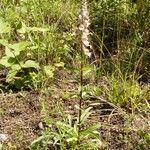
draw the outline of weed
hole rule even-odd
[[[31,149],[36,149],[41,146],[43,146],[40,148],[45,148],[45,149],[49,147],[57,149],[63,149],[61,150],[68,149],[76,150],[81,149],[86,149],[90,150],[91,148],[94,150],[99,149],[100,146],[102,146],[101,143],[99,132],[96,130],[100,128],[100,124],[96,124],[89,126],[85,126],[88,118],[91,113],[90,111],[92,108],[90,107],[83,111],[82,112],[80,123],[80,127],[81,125],[82,127],[80,131],[80,143],[78,143],[78,137],[79,131],[78,127],[79,123],[78,117],[76,118],[71,118],[73,117],[69,115],[66,117],[68,118],[63,121],[56,121],[52,119],[50,121],[48,118],[47,122],[51,122],[51,124],[47,124],[49,127],[44,130],[42,135],[31,143]]]
[[[83,1],[82,6],[82,14],[79,20],[77,14],[79,12],[81,1],[75,0],[20,0],[3,0],[0,4],[0,80],[1,91],[5,96],[5,92],[1,89],[11,89],[16,92],[16,88],[20,90],[37,90],[40,96],[46,95],[46,98],[49,102],[45,104],[42,103],[41,114],[46,125],[42,132],[42,136],[33,141],[30,148],[33,149],[91,149],[98,149],[98,145],[102,143],[97,132],[100,125],[88,126],[87,120],[92,121],[86,118],[91,114],[91,107],[83,112],[82,107],[98,97],[104,104],[101,108],[107,109],[108,104],[111,104],[115,111],[109,112],[111,113],[107,121],[107,115],[103,116],[95,115],[96,120],[91,120],[96,122],[99,117],[102,121],[106,120],[109,125],[109,131],[103,131],[110,135],[112,133],[111,129],[114,128],[114,124],[110,124],[110,118],[117,119],[120,121],[117,125],[123,125],[127,122],[114,114],[117,108],[116,105],[121,107],[129,116],[129,121],[132,117],[130,116],[131,112],[134,117],[136,113],[148,120],[150,104],[150,92],[149,88],[150,78],[150,62],[149,64],[150,55],[149,51],[150,45],[150,5],[149,0],[95,0]],[[106,138],[110,150],[114,142],[115,146],[111,149],[133,149],[134,145],[138,149],[146,149],[149,142],[149,134],[145,128],[142,132],[126,133],[135,137],[135,143],[127,136],[121,133],[121,136],[126,139],[127,146],[122,148],[120,137],[118,141],[113,140],[115,136],[119,137],[119,131],[115,129],[115,133],[112,138]],[[78,116],[66,116],[64,108],[59,103],[70,104],[72,98],[79,101]],[[54,115],[57,119],[49,118],[53,111],[49,109],[50,102],[53,102],[56,111]],[[5,116],[5,106],[0,109],[0,122]],[[10,144],[10,148],[17,149],[17,145]],[[101,112],[101,110],[95,110],[100,107],[93,107],[94,112]],[[23,141],[23,131],[19,138]],[[133,126],[130,124],[128,128],[132,130]],[[95,104],[100,104],[96,100]],[[59,109],[62,115],[58,113]],[[1,150],[3,145],[0,145]],[[45,113],[43,118],[43,112]],[[137,119],[136,123],[139,123]],[[88,7],[89,13],[87,12]]]

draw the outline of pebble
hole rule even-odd
[[[7,141],[8,137],[6,134],[0,134],[0,142],[4,142]]]

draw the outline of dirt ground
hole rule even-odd
[[[34,139],[40,135],[41,130],[38,124],[43,121],[41,117],[40,107],[39,94],[35,92],[21,92],[23,93],[7,94],[0,94],[0,133],[6,134],[8,137],[8,141],[4,144],[11,149],[25,150]],[[139,133],[141,130],[145,132],[150,132],[150,124],[141,117],[137,116],[130,116],[129,120],[129,115],[124,113],[123,110],[119,112],[119,109],[117,110],[105,103],[102,104],[99,100],[95,101],[96,107],[93,103],[93,100],[89,100],[84,103],[85,108],[90,105],[94,106],[93,113],[89,119],[89,123],[100,122],[102,127],[99,130],[101,134],[102,139],[109,149],[126,149],[126,150],[130,147],[135,148],[138,142],[142,144],[141,138]],[[78,102],[75,100],[71,100],[69,101],[65,101],[60,104],[66,108],[66,112],[76,116],[76,112],[74,106]],[[52,108],[54,105],[53,101],[48,100],[49,108]],[[144,149],[148,149],[148,145],[146,145]],[[57,114],[55,117],[53,113],[53,117],[57,118]]]
[[[71,115],[76,116],[77,112],[74,105],[78,105],[78,99],[73,97],[68,99],[61,95],[66,91],[77,91],[74,81],[70,79],[70,81],[66,80],[67,81],[63,80],[64,84],[59,84],[59,82],[53,87],[45,92],[26,91],[22,91],[14,93],[0,93],[0,134],[5,134],[9,138],[3,144],[6,148],[11,150],[15,149],[20,150],[27,150],[32,141],[41,135],[42,129],[40,125],[42,122],[44,125],[43,109],[47,109],[48,115],[52,118],[56,119],[56,121],[61,119],[61,111]],[[101,138],[104,145],[104,149],[117,150],[139,149],[139,144],[145,150],[150,149],[150,145],[146,143],[142,135],[146,133],[150,133],[150,113],[148,110],[146,114],[138,113],[133,114],[110,103],[106,101],[101,98],[93,97],[89,97],[83,101],[83,108],[88,108],[86,107],[93,106],[92,114],[88,120],[88,124],[100,122],[101,126],[99,130],[101,134]],[[42,108],[44,103],[45,105],[46,108]]]
[[[8,137],[8,138],[7,142],[6,142],[10,149],[12,148],[25,149],[28,144],[35,138],[37,137],[39,131],[38,124],[41,120],[40,116],[40,112],[38,99],[38,95],[39,94],[30,92],[31,93],[24,93],[22,96],[20,93],[0,95],[0,133],[6,134]]]

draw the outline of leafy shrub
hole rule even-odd
[[[18,88],[28,87],[35,88],[40,88],[44,82],[51,78],[55,68],[63,67],[65,62],[70,62],[71,58],[71,54],[72,48],[71,49],[72,42],[74,38],[71,33],[74,26],[74,22],[76,18],[75,14],[78,6],[74,4],[77,2],[67,1],[60,1],[62,0],[54,1],[43,0],[41,5],[40,1],[28,1],[4,1],[1,6],[0,17],[0,22],[1,32],[0,30],[1,38],[1,42],[2,48],[1,55],[4,56],[1,60],[1,65],[9,70],[6,80],[9,84],[14,85]],[[52,68],[48,71],[44,71],[48,68]],[[8,52],[8,46],[9,48],[9,55]]]

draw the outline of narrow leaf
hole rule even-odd
[[[81,118],[81,125],[84,124],[84,123],[90,115],[92,112],[89,111],[93,108],[91,107],[90,107],[88,108],[82,113]]]

